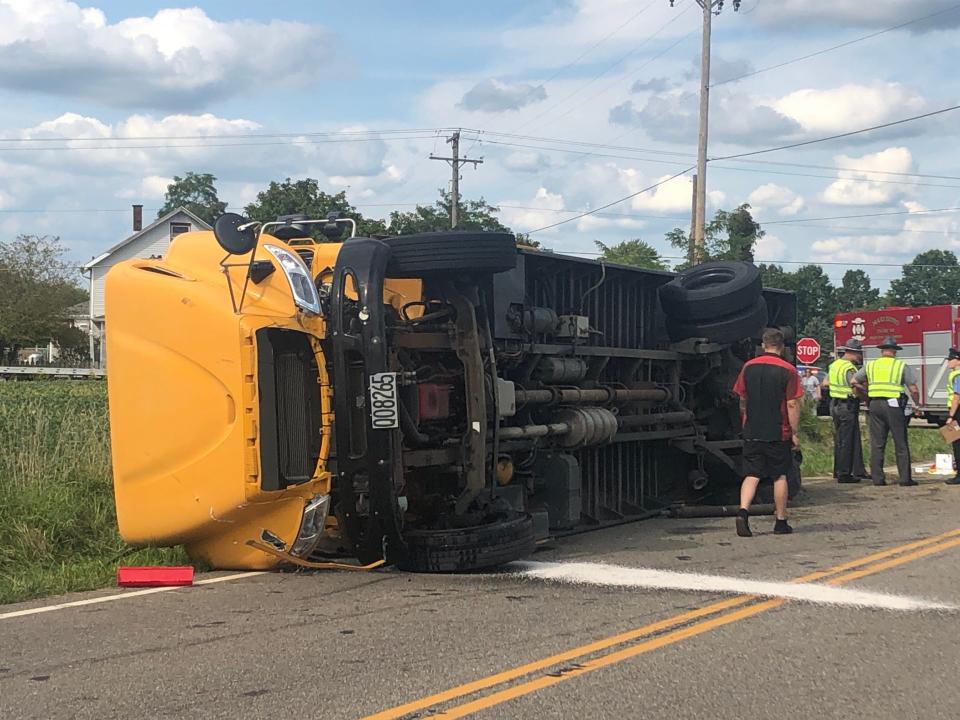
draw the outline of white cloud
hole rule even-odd
[[[500,216],[504,223],[518,231],[527,231],[549,225],[572,215],[554,211],[565,210],[563,194],[551,192],[543,187],[539,187],[535,193],[532,199],[520,200],[504,200],[499,203],[501,210]]]
[[[710,140],[755,146],[834,134],[889,122],[925,112],[931,108],[927,99],[915,89],[896,82],[877,82],[868,85],[850,84],[824,89],[804,88],[781,96],[766,97],[723,87],[717,88],[711,95]],[[697,93],[685,88],[651,94],[642,109],[632,100],[627,100],[611,108],[607,117],[610,123],[641,128],[655,140],[682,143],[695,143],[699,125],[699,99]],[[956,132],[950,121],[936,119],[915,123],[850,138],[850,142],[874,141],[879,137]]]
[[[771,103],[777,111],[799,123],[806,132],[819,134],[844,132],[903,118],[924,112],[929,108],[925,98],[915,90],[900,83],[890,82],[879,82],[869,85],[848,84],[830,89],[804,89],[793,92]],[[905,126],[912,131],[920,131],[918,127]]]
[[[862,0],[781,0],[776,3],[758,3],[756,18],[762,24],[794,30],[800,21],[806,25],[820,24],[832,27],[839,25],[863,27],[889,27],[930,15],[955,6],[954,0],[914,0],[910,3],[903,0],[871,0],[867,9]],[[960,12],[948,12],[926,21],[909,26],[909,32],[921,32],[957,26],[960,22]]]
[[[466,110],[489,113],[495,113],[518,110],[523,107],[545,100],[547,96],[545,88],[541,85],[534,85],[527,83],[505,83],[493,78],[478,83],[465,93],[460,101],[459,106]]]
[[[828,254],[833,261],[850,263],[854,265],[861,263],[886,263],[903,264],[910,261],[917,254],[933,247],[957,251],[960,247],[960,218],[955,214],[925,214],[926,206],[914,201],[906,201],[900,206],[911,213],[903,220],[901,228],[884,231],[884,227],[889,227],[889,220],[880,219],[885,224],[874,232],[856,235],[834,236],[815,241],[812,246],[815,253]]]
[[[524,173],[535,173],[547,169],[552,165],[549,157],[542,153],[533,151],[519,151],[508,154],[503,160],[503,165],[509,169]]]
[[[527,27],[511,29],[501,35],[501,43],[508,52],[511,63],[534,64],[553,69],[561,67],[585,50],[591,49],[586,59],[593,61],[611,55],[621,55],[625,46],[634,49],[659,29],[658,37],[662,39],[686,34],[697,17],[690,7],[671,8],[667,2],[650,2],[640,13],[635,0],[575,0],[558,4],[558,9],[540,22]]]
[[[754,189],[748,197],[747,201],[753,209],[755,215],[762,215],[766,211],[775,211],[782,216],[792,216],[797,214],[805,205],[804,199],[792,190],[774,183],[768,183]]]
[[[167,177],[154,175],[150,175],[142,178],[140,182],[134,187],[126,187],[116,192],[115,196],[119,198],[140,201],[160,200],[165,197],[168,186],[174,182],[173,177]]]
[[[636,80],[630,87],[630,92],[634,93],[647,92],[663,92],[671,88],[671,82],[665,77],[657,77],[653,78]]]
[[[904,177],[900,183],[898,176],[884,173],[906,173],[915,171],[915,165],[910,151],[905,147],[892,147],[880,152],[857,157],[841,155],[835,157],[837,168],[857,168],[857,170],[838,170],[839,179],[830,184],[823,193],[823,200],[834,205],[854,206],[881,205],[890,203],[911,191],[916,180]]]
[[[388,147],[381,139],[352,142],[318,142],[307,136],[264,141],[239,138],[260,129],[260,125],[249,120],[221,118],[211,114],[192,115],[178,114],[157,118],[147,115],[133,115],[111,125],[97,118],[67,112],[57,118],[8,135],[24,139],[72,137],[96,139],[101,142],[66,141],[29,146],[7,155],[7,162],[23,166],[52,168],[77,174],[158,175],[181,174],[187,170],[216,167],[228,175],[259,169],[258,174],[273,173],[282,177],[299,173],[348,177],[371,177],[385,172]],[[144,138],[138,141],[110,142],[117,138]],[[183,137],[179,140],[149,139]],[[358,130],[363,128],[342,128],[346,130]]]
[[[715,141],[754,144],[761,140],[767,142],[792,136],[802,130],[799,123],[759,100],[737,93],[718,91],[711,98],[710,138]],[[614,124],[642,127],[651,138],[672,142],[696,142],[699,124],[699,96],[693,92],[676,90],[651,96],[641,110],[630,100],[611,108],[608,119]]]
[[[99,8],[84,8],[66,0],[0,0],[0,88],[92,100],[118,107],[191,108],[204,105],[211,100],[249,92],[253,88],[283,85],[307,86],[313,84],[332,63],[334,39],[321,28],[295,22],[214,21],[201,8],[163,9],[151,17],[133,17],[111,24]]]
[[[754,254],[758,262],[765,261],[773,261],[783,259],[786,249],[786,243],[776,235],[768,233],[757,240]]]
[[[693,191],[692,179],[688,176],[682,176],[666,182],[653,190],[634,197],[631,201],[631,207],[636,210],[648,210],[662,213],[690,211]],[[637,186],[635,192],[645,186],[654,183],[650,182],[641,182],[637,181],[629,183]],[[653,178],[653,182],[660,182],[667,179],[671,175],[667,175],[657,178]]]

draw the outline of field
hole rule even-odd
[[[118,564],[180,564],[188,561],[181,549],[133,549],[123,543],[117,533],[111,480],[106,388],[103,381],[34,381],[30,382],[0,382],[0,603],[14,602],[40,596],[105,586],[113,582]]]
[[[105,383],[97,381],[0,382],[0,604],[44,596],[111,585],[118,565],[159,564],[180,564],[189,562],[181,548],[135,549],[123,544],[117,533],[111,478],[106,393]],[[817,419],[806,409],[802,421],[805,476],[829,475],[832,468],[832,424]],[[911,444],[916,461],[946,450],[938,433],[930,428],[911,428]],[[892,442],[886,460],[892,463]]]

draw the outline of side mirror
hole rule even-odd
[[[237,213],[225,213],[216,219],[213,231],[218,244],[228,253],[234,255],[243,255],[249,253],[255,248],[257,241],[257,235],[255,229],[255,223],[251,223]]]

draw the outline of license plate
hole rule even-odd
[[[385,372],[371,375],[369,388],[370,394],[370,411],[371,425],[373,429],[395,429],[399,427],[398,397],[397,388],[397,373]]]

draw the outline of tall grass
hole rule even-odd
[[[110,465],[109,438],[105,384],[101,381],[36,381],[28,382],[0,382],[0,604],[51,594],[101,587],[111,582],[118,564],[171,564],[187,562],[181,549],[133,549],[123,543],[117,534]]]

